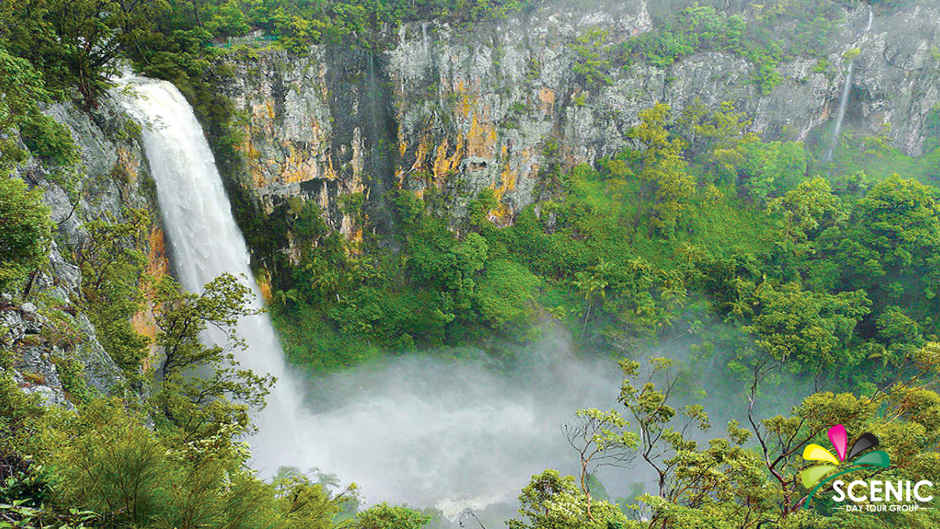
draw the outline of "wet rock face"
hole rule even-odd
[[[605,32],[604,42],[617,44],[654,28],[646,0],[545,2],[538,8],[500,21],[475,24],[470,30],[433,23],[413,23],[402,26],[388,51],[367,61],[349,51],[314,47],[308,56],[299,57],[283,52],[263,52],[253,59],[234,59],[234,82],[219,87],[249,116],[242,152],[247,162],[242,182],[269,211],[288,196],[318,201],[332,226],[350,237],[356,228],[337,204],[340,197],[358,192],[374,199],[391,186],[423,192],[432,188],[442,194],[449,214],[462,217],[469,202],[484,188],[492,189],[502,205],[491,213],[494,220],[509,224],[521,209],[539,198],[539,172],[554,161],[568,167],[615,153],[627,144],[626,131],[638,121],[638,112],[662,101],[679,111],[698,97],[708,106],[731,100],[751,117],[751,129],[769,139],[807,140],[812,130],[829,121],[836,112],[847,72],[844,52],[858,48],[848,116],[853,127],[885,135],[898,147],[913,156],[922,153],[925,119],[938,100],[940,5],[936,0],[919,0],[891,14],[875,16],[870,30],[866,31],[868,11],[864,5],[846,11],[825,51],[828,67],[811,57],[799,58],[778,65],[781,82],[766,94],[754,82],[755,67],[737,54],[703,51],[663,68],[637,61],[625,67],[614,63],[605,72],[611,83],[590,82],[576,72],[576,39],[593,31]],[[375,104],[377,95],[386,98],[385,104]]]
[[[32,158],[13,170],[13,176],[23,179],[28,185],[42,188],[44,199],[56,229],[49,251],[49,261],[30,279],[28,293],[0,293],[0,349],[12,353],[10,367],[14,380],[24,391],[40,394],[46,404],[72,407],[67,381],[59,366],[66,365],[73,371],[67,375],[83,379],[87,387],[101,394],[124,394],[127,388],[126,377],[98,340],[97,331],[81,308],[82,271],[75,264],[72,251],[89,237],[84,223],[96,219],[115,221],[125,220],[127,208],[143,208],[150,211],[155,233],[159,233],[159,215],[147,164],[135,127],[115,102],[105,98],[93,114],[86,113],[69,104],[57,104],[44,111],[69,129],[80,156],[79,165],[69,169],[50,166],[41,160]],[[166,254],[150,252],[151,270],[166,269]],[[141,248],[145,255],[152,248]]]
[[[577,37],[593,30],[607,31],[606,40],[619,43],[653,27],[645,1],[621,2],[586,2],[578,6],[549,3],[537,10],[496,23],[480,24],[469,34],[444,25],[412,24],[400,28],[398,45],[389,52],[390,75],[395,90],[401,159],[398,178],[401,185],[419,191],[432,186],[446,193],[452,215],[462,216],[469,201],[484,188],[492,188],[503,206],[493,212],[494,219],[508,224],[515,213],[536,199],[539,170],[548,163],[543,153],[550,144],[557,146],[566,165],[593,160],[601,151],[615,151],[624,144],[623,134],[629,122],[611,111],[622,112],[630,108],[637,92],[662,92],[662,79],[651,81],[648,75],[615,83],[610,91],[588,87],[572,70],[576,55],[571,46]]]
[[[856,115],[856,124],[864,127],[872,133],[882,133],[886,127],[889,139],[901,150],[914,155],[922,154],[927,116],[940,100],[940,83],[936,82],[940,74],[940,2],[932,0],[914,2],[908,7],[889,17],[874,17],[871,30],[861,38],[857,46],[862,51],[855,63],[855,79],[853,86],[854,101],[850,101],[850,114]],[[868,16],[856,14],[855,20]],[[859,20],[855,23],[861,26],[866,23]]]
[[[367,69],[362,67],[328,69],[328,65],[339,60],[329,50],[316,48],[307,56],[293,56],[285,52],[271,52],[239,62],[229,84],[219,87],[246,116],[243,141],[238,147],[245,164],[240,184],[249,189],[269,215],[287,197],[300,197],[317,202],[331,226],[349,236],[352,228],[350,221],[339,212],[338,196],[367,192],[365,181],[373,175],[366,175],[367,159],[371,162],[366,143],[369,123],[361,120],[360,102],[363,97],[363,87],[348,83],[350,74],[360,74]]]

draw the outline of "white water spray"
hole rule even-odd
[[[832,161],[835,148],[839,141],[842,127],[847,107],[848,100],[853,79],[854,67],[854,59],[849,63],[847,73],[841,96],[838,110],[836,124],[831,139],[829,148],[825,159],[828,163]]]
[[[491,507],[487,521],[497,525],[511,513],[513,502],[532,474],[560,466],[570,473],[575,459],[560,429],[580,407],[613,407],[619,386],[619,369],[610,361],[589,362],[573,357],[565,334],[553,332],[520,356],[519,365],[507,371],[493,370],[482,353],[462,360],[412,355],[313,381],[316,410],[303,407],[303,387],[290,374],[268,317],[251,317],[240,322],[239,333],[248,341],[248,349],[237,358],[246,367],[279,377],[265,409],[255,418],[260,432],[251,439],[254,466],[267,476],[283,465],[334,474],[343,482],[356,481],[367,504],[385,501],[437,507],[452,519],[468,508],[480,511]],[[172,84],[138,77],[121,81],[134,95],[118,95],[126,109],[143,125],[143,144],[157,187],[158,198],[178,277],[185,288],[198,292],[206,282],[225,272],[250,276],[248,251],[234,220],[208,144],[189,104]]]
[[[176,275],[183,287],[192,292],[200,292],[205,284],[225,272],[245,277],[253,290],[256,308],[261,306],[260,292],[252,278],[246,244],[236,224],[208,143],[191,107],[179,91],[169,82],[133,77],[122,80],[122,84],[130,88],[132,96],[119,96],[124,106],[142,125],[143,143],[156,186],[161,215],[171,248]],[[241,319],[237,333],[246,340],[248,348],[236,358],[242,365],[259,373],[268,373],[277,377],[278,383],[269,396],[267,407],[254,418],[260,432],[251,439],[255,465],[262,471],[273,472],[282,461],[283,456],[298,448],[299,440],[288,425],[296,421],[302,393],[288,371],[275,333],[267,315]]]

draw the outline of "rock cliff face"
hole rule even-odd
[[[340,206],[342,196],[360,192],[375,200],[383,190],[398,186],[419,191],[435,188],[444,196],[448,211],[459,218],[468,202],[484,187],[493,189],[501,205],[491,213],[496,221],[509,224],[519,210],[539,198],[539,171],[555,160],[569,166],[614,153],[626,145],[625,132],[637,122],[638,111],[664,101],[678,111],[697,97],[708,106],[731,100],[752,118],[752,130],[770,139],[805,140],[835,115],[847,71],[844,52],[858,48],[848,118],[855,128],[884,135],[907,154],[921,154],[926,117],[940,100],[938,85],[940,6],[935,0],[920,0],[890,15],[876,16],[867,32],[868,8],[847,9],[827,48],[828,67],[815,58],[798,58],[777,67],[783,81],[766,94],[752,80],[755,67],[739,56],[720,52],[701,52],[663,68],[644,63],[609,68],[610,85],[588,83],[572,69],[579,57],[572,44],[592,30],[606,31],[609,42],[618,43],[655,28],[645,0],[584,2],[547,2],[537,9],[497,22],[477,24],[471,32],[434,23],[404,25],[390,50],[379,55],[316,47],[306,56],[264,51],[250,58],[233,59],[234,80],[219,87],[246,113],[242,182],[269,212],[286,197],[296,196],[318,201],[332,226],[353,238],[357,228]]]
[[[14,170],[13,176],[21,178],[31,186],[41,186],[55,226],[54,240],[50,248],[48,265],[42,266],[30,283],[28,301],[23,302],[19,293],[0,293],[0,348],[13,352],[13,377],[25,392],[41,394],[48,403],[71,406],[70,385],[82,378],[89,388],[104,394],[125,394],[128,390],[126,377],[98,340],[96,329],[83,311],[81,293],[82,276],[72,253],[89,236],[84,223],[94,219],[117,221],[124,220],[127,207],[148,209],[155,222],[145,248],[138,248],[149,255],[151,272],[166,271],[167,263],[152,182],[136,129],[131,120],[111,101],[106,100],[91,115],[65,103],[46,109],[47,114],[70,129],[81,159],[76,167],[65,169],[32,157]],[[139,332],[153,335],[147,314],[141,313],[133,322]]]
[[[316,46],[303,56],[272,50],[227,59],[220,67],[218,92],[232,98],[242,115],[241,169],[234,176],[269,216],[292,196],[318,203],[328,223],[352,240],[362,235],[356,220],[361,212],[382,223],[381,197],[388,189],[434,190],[451,216],[463,216],[468,202],[486,187],[500,200],[490,217],[507,225],[521,209],[539,199],[541,172],[553,163],[568,167],[615,153],[629,143],[624,133],[637,122],[640,111],[662,101],[679,110],[697,98],[708,106],[731,100],[751,117],[751,129],[769,139],[808,140],[833,118],[847,77],[846,52],[856,50],[847,119],[855,129],[887,136],[894,145],[913,156],[922,152],[928,116],[940,103],[940,1],[916,0],[889,15],[875,15],[870,25],[865,6],[846,11],[825,51],[826,61],[805,56],[779,65],[782,81],[766,94],[753,82],[754,66],[735,54],[716,52],[695,53],[665,68],[641,62],[608,67],[609,83],[591,83],[576,73],[577,39],[596,30],[605,31],[605,45],[621,43],[656,28],[646,0],[594,0],[583,2],[543,2],[539,8],[500,21],[476,24],[471,31],[434,23],[407,24],[388,37],[393,44],[383,53]],[[33,278],[31,302],[23,303],[9,293],[0,294],[1,346],[16,353],[15,378],[25,389],[45,395],[49,402],[68,404],[61,361],[75,358],[87,383],[102,392],[121,391],[127,381],[97,339],[95,329],[79,307],[81,274],[70,252],[86,238],[85,222],[97,218],[122,219],[125,207],[148,208],[155,223],[145,248],[151,273],[163,273],[169,268],[148,166],[129,118],[112,102],[107,101],[91,115],[68,105],[56,105],[46,112],[71,129],[83,163],[70,177],[75,187],[64,186],[60,169],[31,158],[13,173],[44,192],[58,231],[45,268]],[[153,335],[152,319],[144,312],[133,320],[139,332]],[[357,194],[366,199],[363,212],[355,209]],[[63,336],[63,326],[76,332]]]

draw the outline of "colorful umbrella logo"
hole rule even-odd
[[[868,432],[862,434],[847,451],[848,441],[847,433],[842,423],[829,428],[828,437],[837,455],[817,444],[810,444],[805,447],[802,456],[804,460],[824,463],[811,466],[801,471],[799,475],[802,483],[806,488],[812,488],[809,499],[804,506],[808,508],[816,491],[824,484],[843,474],[864,468],[886,468],[890,466],[890,456],[882,450],[868,451],[880,445],[877,437]],[[825,479],[822,478],[838,470],[839,471]]]

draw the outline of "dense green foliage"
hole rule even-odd
[[[494,338],[526,340],[538,315],[548,313],[567,321],[584,348],[628,354],[639,344],[684,329],[694,332],[716,315],[736,330],[724,336],[697,335],[697,346],[706,352],[722,341],[723,361],[738,366],[768,355],[787,362],[791,371],[823,373],[841,388],[882,381],[938,331],[933,283],[940,221],[933,187],[885,171],[862,182],[836,171],[823,178],[814,154],[800,142],[762,142],[746,131],[747,119],[728,104],[710,110],[694,103],[677,116],[664,104],[641,113],[641,123],[628,133],[642,147],[565,173],[546,169],[543,181],[554,198],[522,211],[510,228],[497,228],[486,217],[495,206],[488,191],[471,204],[466,218],[454,226],[438,215],[438,198],[431,189],[421,198],[405,190],[392,193],[396,245],[388,246],[373,236],[354,248],[325,227],[315,204],[297,204],[287,214],[287,226],[303,253],[276,295],[276,320],[285,333],[288,351],[294,362],[316,371],[353,364],[381,354],[379,346],[400,350],[416,346],[472,343],[499,348]],[[912,167],[930,163],[931,155],[905,162]],[[343,340],[356,340],[359,345],[342,347]]]
[[[82,273],[82,288],[87,312],[96,329],[99,341],[112,358],[132,380],[140,375],[140,365],[148,351],[149,342],[131,327],[131,318],[143,309],[145,298],[142,288],[146,258],[139,249],[144,245],[143,241],[150,228],[150,217],[145,210],[129,210],[124,213],[129,220],[125,222],[98,219],[84,223],[89,235],[74,251],[76,261]]]
[[[626,136],[632,146],[591,166],[567,167],[554,140],[545,141],[538,202],[517,213],[509,227],[491,221],[500,205],[490,189],[473,198],[463,218],[451,218],[440,190],[392,190],[383,197],[388,223],[365,217],[363,194],[344,198],[365,236],[353,243],[328,227],[317,204],[297,199],[279,205],[266,225],[241,195],[231,193],[252,246],[274,259],[273,314],[291,362],[315,374],[362,364],[389,353],[473,343],[498,357],[538,336],[540,322],[551,318],[568,326],[578,353],[623,357],[618,410],[581,410],[581,427],[567,431],[582,468],[579,480],[547,469],[521,491],[519,516],[508,522],[510,529],[935,527],[938,511],[874,515],[834,513],[824,499],[805,510],[806,492],[797,485],[800,449],[835,423],[878,434],[893,463],[882,475],[894,479],[936,476],[940,405],[937,390],[940,260],[940,109],[929,115],[924,157],[906,157],[882,138],[845,133],[831,165],[801,141],[763,141],[748,132],[748,118],[730,102],[711,109],[696,100],[677,113],[662,103],[642,112]],[[85,238],[70,250],[83,275],[73,307],[41,298],[42,332],[25,340],[51,346],[61,383],[78,410],[48,409],[19,390],[9,370],[16,352],[0,329],[0,527],[223,528],[420,529],[431,520],[428,514],[384,503],[355,514],[356,495],[290,469],[265,482],[247,468],[251,410],[262,406],[273,380],[239,367],[232,352],[245,345],[234,331],[237,319],[251,316],[248,287],[223,275],[198,294],[186,293],[170,277],[149,278],[141,250],[152,223],[143,210],[84,222]],[[46,264],[53,227],[39,191],[7,173],[32,155],[50,168],[74,166],[78,157],[67,129],[39,111],[50,102],[71,98],[92,110],[118,68],[115,59],[130,59],[142,73],[173,80],[204,121],[223,173],[236,167],[233,104],[211,91],[215,78],[230,75],[216,61],[220,56],[268,46],[302,53],[313,43],[381,51],[402,22],[438,18],[459,27],[525,9],[531,2],[512,0],[157,1],[18,0],[0,3],[0,291],[17,289]],[[733,54],[750,62],[757,87],[767,93],[781,80],[776,65],[797,56],[824,58],[841,3],[798,0],[735,3],[734,9],[677,0],[653,31],[613,44],[609,33],[594,31],[572,38],[573,73],[587,89],[611,83],[611,69],[646,63],[664,68],[703,50]],[[723,370],[729,391],[747,404],[747,427],[731,421],[726,436],[702,442],[711,423],[703,406],[677,406],[677,393],[697,390],[669,359],[635,360],[646,345],[665,345],[677,335],[687,342],[693,369],[707,364]],[[88,315],[104,348],[122,369],[136,391],[125,400],[109,400],[88,387],[73,352],[83,341],[75,310]],[[657,478],[647,494],[618,502],[604,498],[590,469],[606,456],[634,457]],[[828,391],[807,396],[787,414],[763,418],[755,411],[780,372],[809,377]],[[129,319],[149,305],[156,325],[152,339],[137,334]],[[222,338],[218,346],[200,340],[210,328]],[[288,238],[296,253],[276,254]]]
[[[108,77],[117,72],[114,59],[121,55],[123,47],[147,24],[154,11],[150,2],[82,0],[65,2],[58,0],[17,0],[4,3],[0,8],[0,34],[10,51],[29,60],[41,72],[49,89],[62,94],[77,90],[86,109],[93,107],[100,94],[108,85]]]
[[[399,191],[391,196],[396,221],[398,252],[378,247],[374,241],[359,251],[350,250],[338,234],[327,230],[317,206],[309,201],[290,215],[289,220],[298,246],[305,249],[300,257],[300,264],[292,267],[291,287],[276,294],[280,305],[275,314],[281,326],[295,329],[287,331],[288,354],[301,363],[316,368],[332,368],[355,363],[369,356],[369,347],[348,347],[350,337],[367,337],[392,349],[407,349],[419,345],[436,345],[480,339],[488,327],[507,331],[524,329],[531,319],[538,279],[526,268],[491,253],[486,239],[477,232],[469,232],[461,241],[444,220],[429,214],[424,201],[408,191]],[[306,333],[297,335],[296,324],[311,319],[326,319],[342,337],[332,346],[322,337],[324,329],[309,326]],[[327,358],[308,344],[312,342],[325,345],[337,353]]]
[[[243,344],[233,330],[238,319],[254,313],[246,308],[252,292],[230,276],[221,276],[207,285],[200,296],[184,292],[167,276],[153,284],[157,333],[155,341],[164,353],[148,376],[147,390],[139,397],[123,401],[98,395],[76,400],[81,405],[75,410],[39,406],[40,396],[21,393],[9,371],[10,356],[4,352],[0,373],[0,522],[4,527],[201,528],[285,528],[381,527],[417,529],[425,525],[430,517],[407,508],[382,505],[360,512],[350,522],[349,514],[357,505],[354,486],[339,492],[294,470],[284,468],[270,481],[262,481],[246,465],[251,452],[241,438],[252,429],[248,410],[262,406],[272,380],[238,367],[230,352]],[[199,338],[210,327],[219,331],[223,345],[204,345]]]
[[[21,179],[0,175],[0,289],[6,290],[15,282],[22,279],[45,260],[48,242],[51,236],[51,223],[48,210],[41,202],[41,191],[37,189],[29,190]]]

